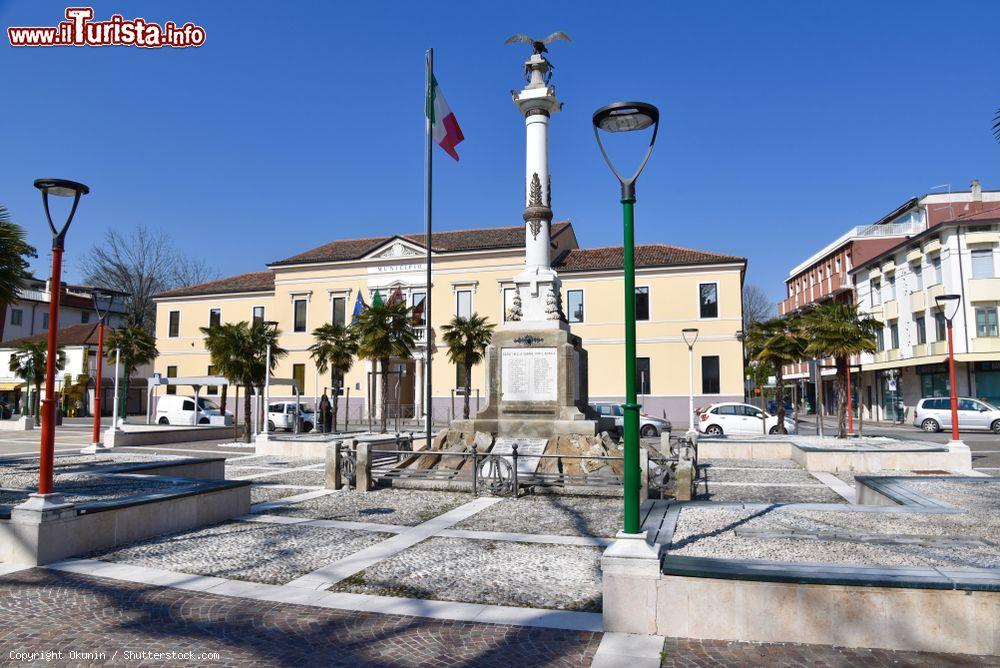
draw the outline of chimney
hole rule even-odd
[[[977,202],[982,202],[982,191],[980,181],[977,179],[973,179],[971,183],[971,197],[972,201]]]

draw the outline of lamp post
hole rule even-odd
[[[623,206],[623,225],[624,229],[623,260],[625,291],[625,364],[626,398],[622,406],[624,414],[624,533],[629,534],[640,534],[639,505],[640,475],[639,452],[639,407],[636,391],[637,362],[636,355],[634,224],[635,182],[647,163],[654,145],[658,129],[659,113],[655,105],[639,102],[617,102],[598,109],[592,116],[594,132],[602,155],[621,185],[621,202]],[[631,177],[625,178],[613,164],[604,147],[600,132],[616,133],[642,130],[653,127],[648,148],[640,164]]]
[[[42,421],[38,495],[43,498],[52,494],[53,465],[56,409],[53,393],[55,382],[57,338],[59,307],[61,292],[61,266],[66,234],[75,214],[81,196],[89,193],[89,188],[85,185],[73,181],[58,179],[39,179],[34,181],[34,186],[40,190],[47,221],[53,236],[50,287],[49,326],[47,340],[47,350],[45,384],[45,391],[42,403]],[[53,224],[49,207],[49,195],[73,198],[73,202],[65,223],[59,229]]]
[[[95,387],[92,444],[83,448],[80,453],[87,454],[92,454],[102,451],[111,450],[102,444],[100,431],[101,425],[101,396],[102,392],[105,321],[111,311],[114,299],[114,294],[95,290],[92,295],[94,309],[98,316],[98,338]],[[107,301],[106,307],[102,309],[99,302],[104,297]]]
[[[945,316],[947,323],[947,332],[951,409],[952,439],[949,445],[956,444],[962,444],[959,433],[957,388],[956,383],[955,364],[953,344],[953,319],[957,315],[961,301],[961,296],[957,294],[938,295],[935,299],[938,307]]]
[[[689,409],[688,413],[690,424],[687,435],[689,436],[696,431],[693,396],[693,347],[697,340],[699,335],[699,328],[684,328],[682,331],[682,336],[689,350]]]
[[[268,345],[266,350],[265,371],[265,378],[263,404],[264,421],[263,428],[265,435],[269,433],[267,422],[267,413],[269,409],[270,401],[270,394],[271,358],[272,348],[269,337]],[[264,322],[265,331],[268,330],[276,331],[279,323],[273,320]],[[254,422],[255,426],[257,421],[257,415],[254,415]]]

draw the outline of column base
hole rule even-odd
[[[66,511],[75,508],[75,504],[64,501],[63,497],[58,491],[46,494],[34,493],[30,494],[28,500],[12,508],[12,519],[18,519],[22,520],[29,519],[40,522],[61,517]]]
[[[112,452],[114,450],[113,446],[107,445],[100,442],[95,442],[88,446],[86,446],[80,450],[80,454],[96,454]]]
[[[603,625],[605,631],[642,634],[657,634],[656,621],[657,583],[661,576],[661,545],[648,543],[648,533],[644,531],[638,534],[618,533],[615,540],[605,551],[601,559],[603,599]]]

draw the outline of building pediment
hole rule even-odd
[[[397,237],[370,252],[364,259],[383,260],[393,260],[411,258],[426,257],[426,251],[420,246],[403,239]]]

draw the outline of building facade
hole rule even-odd
[[[860,311],[877,318],[883,325],[876,354],[862,356],[861,402],[866,414],[876,419],[912,421],[915,404],[923,397],[948,397],[950,393],[947,358],[946,318],[934,299],[945,294],[960,294],[961,306],[953,321],[957,393],[961,397],[979,398],[995,405],[1000,404],[1000,332],[998,328],[998,308],[1000,304],[1000,203],[975,198],[969,208],[957,207],[955,216],[895,245],[853,269]]]
[[[49,305],[51,300],[50,281],[28,276],[19,292],[18,300],[0,309],[0,343],[44,333],[49,329]],[[62,286],[59,315],[60,329],[79,324],[96,323],[99,317],[95,311],[93,300],[94,288],[90,286],[68,284],[64,282]],[[123,292],[102,290],[115,295],[106,323],[112,329],[125,323],[125,298],[128,294]]]
[[[279,322],[280,344],[290,352],[279,363],[274,376],[298,381],[308,402],[340,382],[327,374],[321,377],[308,353],[314,329],[327,322],[349,323],[358,295],[369,304],[377,291],[385,301],[398,289],[409,305],[417,307],[427,295],[424,236],[412,234],[336,241],[271,264],[265,270],[162,293],[156,297],[157,373],[170,377],[203,376],[214,372],[200,329],[214,322],[248,321],[257,318]],[[687,326],[701,330],[695,350],[694,391],[697,403],[742,399],[742,288],[746,265],[744,258],[665,245],[644,245],[636,248],[640,399],[646,413],[671,418],[678,426],[687,426],[688,352],[680,333]],[[474,407],[487,404],[484,367],[473,368],[471,388],[464,388],[464,373],[450,362],[437,333],[453,316],[477,313],[499,324],[512,305],[515,274],[525,266],[525,228],[514,227],[436,232],[432,243],[432,367],[434,419],[443,423],[460,413],[463,395],[468,390]],[[551,227],[552,266],[562,279],[561,311],[588,351],[590,400],[622,400],[624,396],[624,344],[622,247],[580,249],[570,222],[554,222]],[[423,412],[423,360],[428,352],[423,327],[416,327],[418,339],[413,359],[395,361],[387,390],[392,407],[405,418]],[[352,419],[362,419],[380,410],[381,382],[369,361],[358,360],[342,382],[341,405],[349,401]],[[285,387],[271,389],[272,398],[290,398]]]
[[[852,227],[833,241],[791,269],[786,280],[786,298],[778,304],[779,316],[799,312],[811,305],[833,300],[862,307],[855,269],[881,256],[908,239],[955,218],[976,213],[993,205],[1000,205],[1000,191],[984,192],[975,180],[969,192],[927,194],[912,198],[872,224]],[[816,405],[816,379],[821,377],[824,411],[835,411],[836,400],[833,361],[827,360],[806,360],[784,368],[785,378],[795,384],[800,397],[814,410]],[[857,396],[858,380],[853,378],[855,406],[866,397]],[[852,366],[865,363],[861,357],[851,359]]]

